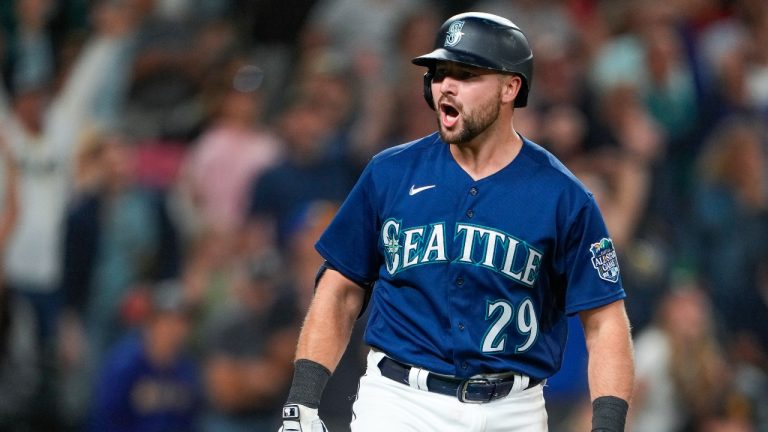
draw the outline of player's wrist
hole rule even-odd
[[[592,432],[623,432],[625,428],[626,419],[629,406],[627,401],[615,396],[602,396],[595,399],[592,403],[593,410],[592,421]]]
[[[308,359],[297,359],[294,364],[294,373],[292,383],[287,400],[287,404],[299,404],[311,408],[317,409],[320,404],[321,397],[331,373],[327,368],[320,364]]]

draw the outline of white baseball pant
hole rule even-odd
[[[353,406],[351,432],[546,432],[548,428],[542,383],[525,391],[511,392],[508,396],[487,403],[477,404],[460,402],[458,398],[418,389],[395,381],[381,375],[378,365],[385,353],[373,350],[368,354],[366,374],[361,377],[357,399]]]

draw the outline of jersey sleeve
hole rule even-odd
[[[371,163],[363,172],[337,213],[318,241],[315,246],[320,255],[334,268],[351,280],[362,285],[369,284],[377,279],[380,261],[377,249],[378,241],[378,214],[375,204],[375,195]]]
[[[617,254],[594,198],[590,197],[579,210],[568,229],[564,242],[566,249],[564,256],[567,284],[565,302],[565,312],[570,315],[581,311],[595,308],[608,304],[626,297],[621,281]]]

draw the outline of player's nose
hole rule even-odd
[[[441,94],[452,95],[456,95],[458,86],[458,80],[452,77],[446,76],[441,80],[440,85],[440,90]]]

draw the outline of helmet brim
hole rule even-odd
[[[411,59],[412,63],[416,65],[432,68],[436,62],[442,61],[453,62],[475,67],[497,71],[501,73],[508,73],[520,75],[526,79],[530,78],[516,67],[507,67],[497,61],[488,59],[473,53],[465,53],[455,50],[448,50],[444,48],[437,48],[433,52]]]
[[[498,64],[487,60],[475,54],[466,54],[456,51],[450,51],[443,48],[439,48],[429,53],[412,59],[412,64],[431,68],[437,61],[445,61],[454,62],[476,67],[498,70]]]

